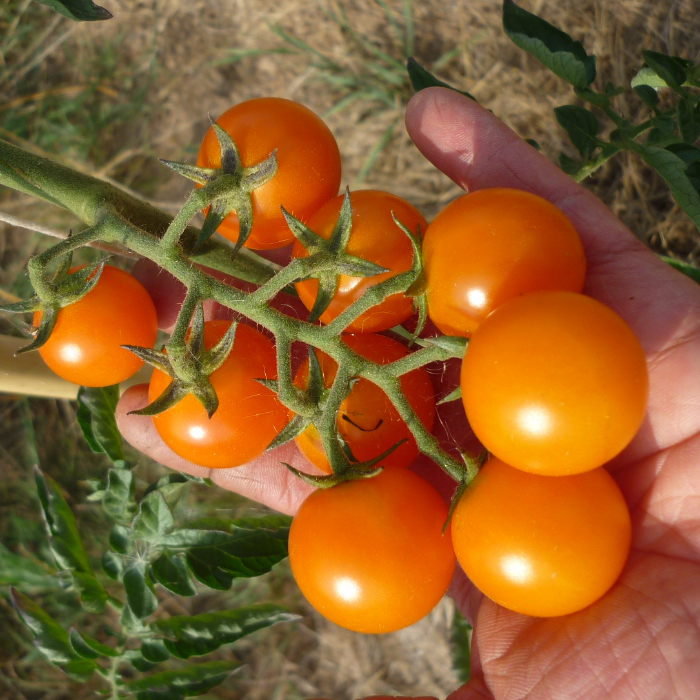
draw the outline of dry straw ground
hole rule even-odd
[[[323,115],[349,93],[329,81],[341,74],[355,78],[355,89],[377,88],[377,79],[370,77],[376,57],[363,41],[402,62],[401,32],[406,29],[402,0],[168,0],[103,0],[115,19],[100,24],[72,24],[27,1],[3,0],[0,45],[5,59],[0,87],[0,118],[12,107],[27,131],[22,135],[5,127],[0,135],[141,191],[165,208],[176,209],[188,188],[158,164],[157,157],[193,160],[210,112],[214,117],[232,104],[258,95],[277,95],[301,101]],[[374,694],[432,694],[443,697],[457,685],[449,663],[450,604],[445,602],[424,623],[393,635],[369,637],[348,633],[310,613],[290,631],[270,631],[237,647],[247,666],[210,698],[259,700],[321,696],[348,699]],[[552,107],[576,101],[569,88],[514,46],[501,31],[498,0],[414,0],[415,57],[450,83],[465,88],[524,137],[534,138],[552,160],[563,150],[574,155],[552,114]],[[522,4],[571,33],[598,57],[599,79],[626,85],[640,64],[640,48],[650,48],[700,61],[700,2],[696,0],[523,0]],[[400,119],[408,92],[400,83],[388,90],[380,98],[364,97],[327,116],[344,156],[344,184],[387,189],[412,200],[429,218],[459,191],[421,158],[406,136]],[[610,162],[587,184],[642,238],[658,251],[698,262],[698,236],[691,223],[669,197],[663,181],[632,156]],[[41,676],[6,649],[0,694],[13,700],[79,698],[86,691],[53,675]],[[43,140],[62,101],[80,101],[88,92],[102,117],[100,137],[87,149],[71,135]],[[5,289],[21,289],[21,268],[36,243],[25,232],[4,225],[0,230],[0,282]],[[66,229],[71,221],[45,205],[2,191],[0,210]],[[28,21],[36,24],[35,40],[12,50],[11,43]],[[300,49],[294,50],[280,37],[280,30],[307,43],[327,59]],[[622,113],[636,120],[643,112],[638,100],[619,98]],[[359,177],[369,155],[384,136],[388,139],[369,174]],[[43,410],[60,416],[47,424],[63,425],[72,413],[56,403]],[[96,128],[88,109],[72,127],[78,132]],[[12,476],[22,467],[11,460],[8,442],[1,446]],[[294,607],[302,603],[287,583],[282,590]],[[1,404],[7,421],[15,415],[11,399]],[[31,92],[22,87],[27,76],[34,76]],[[390,9],[396,25],[389,22],[383,4]],[[4,492],[3,505],[14,502]]]

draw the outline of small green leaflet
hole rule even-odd
[[[110,19],[114,16],[104,8],[97,5],[90,0],[35,0],[35,2],[45,5],[60,14],[77,21],[97,21]]]
[[[593,82],[596,76],[596,65],[595,56],[587,54],[581,42],[575,41],[566,33],[537,16],[524,10],[511,0],[503,0],[503,29],[516,45],[532,54],[554,73],[575,87],[584,88]]]

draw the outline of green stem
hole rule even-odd
[[[350,465],[342,449],[337,436],[336,421],[339,410],[350,389],[350,381],[354,373],[347,362],[339,365],[334,382],[329,392],[318,427],[325,451],[334,473],[341,476]]]
[[[128,194],[108,183],[65,167],[51,160],[28,152],[0,139],[0,185],[4,185],[66,209],[88,226],[94,226],[108,213],[116,213],[122,221],[128,222],[145,234],[156,240],[164,234],[171,224],[173,217],[138,198]],[[192,261],[256,284],[262,284],[271,278],[278,268],[273,264],[263,260],[251,251],[241,251],[234,258],[228,245],[211,239],[195,252],[191,251],[201,231],[193,226],[186,226],[181,242],[187,254],[191,254]],[[127,244],[123,238],[112,237],[113,242]]]
[[[368,288],[363,295],[340,314],[330,323],[326,327],[326,332],[330,335],[337,335],[344,331],[348,326],[368,310],[376,306],[393,294],[403,293],[413,280],[414,274],[411,270],[388,278],[377,284]]]
[[[417,418],[401,394],[399,381],[355,353],[340,340],[339,333],[358,316],[390,295],[403,292],[416,274],[411,270],[378,283],[332,323],[324,327],[290,317],[266,304],[283,282],[289,283],[299,270],[282,271],[281,281],[275,280],[255,297],[210,276],[192,262],[211,265],[211,259],[205,261],[204,250],[188,257],[199,230],[187,226],[180,241],[182,248],[164,246],[160,239],[173,221],[172,217],[109,185],[0,142],[0,182],[64,207],[77,215],[90,226],[99,225],[99,238],[106,243],[119,243],[166,269],[189,289],[197,290],[221,304],[270,330],[282,348],[282,385],[288,387],[282,393],[283,402],[292,409],[300,408],[291,392],[291,368],[286,357],[293,340],[314,346],[335,360],[339,368],[336,382],[329,393],[324,416],[322,436],[330,457],[341,463],[346,461],[335,432],[335,419],[352,377],[366,377],[386,391],[416,437],[419,447],[448,473],[459,478],[464,467],[442,449]],[[240,251],[232,261],[230,247],[210,245],[209,240],[202,248],[208,247],[217,264],[212,266],[244,279],[264,284],[276,274],[274,268],[247,251]],[[59,243],[57,249],[35,264],[98,237],[98,230],[93,230]],[[394,368],[397,372],[409,371],[414,362],[424,363],[435,349]],[[245,274],[239,274],[238,261],[244,261]],[[175,231],[183,225],[181,220],[170,231]]]

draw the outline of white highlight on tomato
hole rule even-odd
[[[469,303],[472,307],[481,308],[485,307],[487,302],[487,296],[485,292],[481,289],[471,289],[467,294],[467,299]]]
[[[354,602],[359,599],[361,592],[360,586],[352,579],[345,577],[336,581],[335,588],[337,596],[347,602]]]
[[[192,426],[189,431],[190,437],[195,440],[201,440],[205,438],[206,432],[201,426]]]
[[[66,343],[61,348],[61,358],[65,363],[77,364],[82,361],[83,357],[80,346],[76,344]]]
[[[548,411],[542,407],[532,406],[522,410],[518,416],[518,421],[523,430],[535,436],[544,436],[549,434],[552,428],[550,415]]]
[[[530,562],[522,556],[512,555],[503,559],[501,563],[502,569],[508,579],[515,583],[523,584],[528,582],[532,576],[532,568]]]

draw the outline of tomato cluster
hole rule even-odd
[[[513,610],[535,616],[565,615],[593,603],[609,589],[623,568],[630,545],[630,519],[622,494],[602,465],[618,455],[637,433],[646,412],[647,380],[644,352],[631,330],[610,308],[582,294],[586,270],[583,246],[574,225],[550,202],[526,192],[498,187],[464,195],[443,209],[430,225],[411,204],[390,193],[363,189],[338,197],[341,171],[339,150],[328,127],[307,108],[284,99],[266,98],[239,104],[220,117],[219,125],[232,137],[240,164],[249,171],[275,153],[276,173],[250,193],[254,223],[244,246],[262,251],[293,245],[291,265],[320,260],[319,269],[293,280],[299,299],[321,326],[331,324],[376,286],[422,265],[423,274],[404,292],[387,291],[376,304],[348,319],[334,353],[343,346],[377,370],[410,357],[411,350],[387,331],[409,320],[422,281],[429,318],[442,333],[469,339],[461,374],[462,402],[473,431],[492,456],[462,491],[450,524],[447,504],[429,482],[407,468],[420,452],[414,435],[433,430],[436,414],[435,390],[424,366],[395,377],[405,398],[401,411],[368,374],[351,378],[337,410],[334,435],[320,435],[318,425],[338,372],[337,358],[319,350],[314,353],[317,412],[293,438],[309,462],[328,475],[302,505],[289,532],[290,565],[302,591],[317,610],[342,626],[365,632],[387,632],[409,625],[427,614],[447,590],[456,562],[488,597]],[[275,343],[263,332],[240,322],[231,351],[207,378],[219,402],[213,415],[191,394],[153,418],[161,438],[181,457],[208,468],[234,467],[254,460],[297,419],[274,390],[278,372]],[[60,312],[53,334],[41,351],[49,365],[74,382],[96,386],[120,382],[141,364],[119,345],[154,346],[156,329],[154,306],[126,273],[107,267],[94,291]],[[198,158],[203,173],[215,173],[225,159],[214,129],[206,134]],[[201,357],[226,339],[229,321],[211,321],[202,325]],[[311,396],[311,357],[297,369],[290,392]],[[173,388],[172,378],[157,368],[150,382],[150,399],[157,402]],[[91,335],[105,340],[92,361],[81,345],[80,329],[89,314]],[[218,230],[236,242],[240,227],[234,210]],[[341,445],[346,461],[325,454],[330,439]],[[96,332],[92,318],[109,320]],[[336,269],[325,261],[338,253]],[[421,260],[415,259],[422,238]]]

